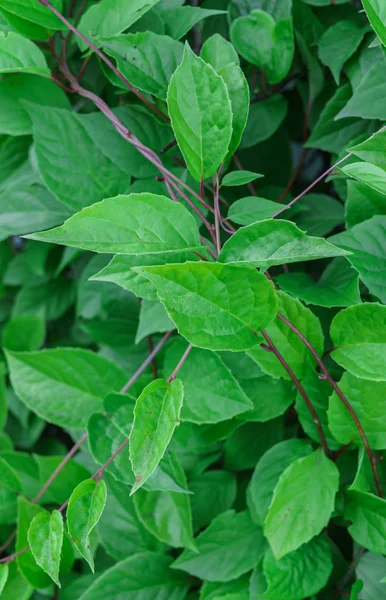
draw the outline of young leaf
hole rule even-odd
[[[347,309],[338,313],[334,318],[331,324],[330,334],[333,342],[334,348],[332,355],[335,361],[348,371],[357,377],[378,381],[386,381],[386,306],[374,303],[364,303]]]
[[[24,549],[28,546],[28,532],[31,522],[36,516],[45,512],[45,510],[39,506],[26,500],[23,496],[19,496],[17,500],[18,508],[17,527],[16,550],[17,552]],[[32,553],[28,550],[17,557],[17,564],[20,571],[33,588],[45,588],[51,584],[51,579],[40,566],[38,566]]]
[[[218,73],[226,84],[231,104],[232,118],[232,134],[225,160],[230,160],[237,149],[239,145],[246,126],[249,112],[250,100],[250,96],[248,83],[242,70],[238,64],[232,63],[218,71]]]
[[[262,275],[250,267],[204,262],[154,267],[142,267],[135,270],[147,277],[155,286],[160,298],[179,331],[192,344],[206,349],[239,351],[251,348],[258,343],[255,332],[265,328],[272,320],[276,313],[276,295],[272,284]],[[189,302],[185,302],[187,293]]]
[[[367,185],[373,189],[383,194],[386,194],[386,172],[381,168],[376,165],[364,162],[356,162],[341,168],[343,172],[353,178]]]
[[[208,581],[230,581],[251,570],[258,562],[265,550],[265,542],[260,528],[254,525],[247,511],[236,514],[234,510],[228,510],[215,518],[209,526],[195,540],[198,549],[198,553],[191,550],[185,550],[173,564],[173,568],[185,571],[192,575]],[[238,561],[234,560],[234,556],[238,556]]]
[[[230,206],[228,213],[228,219],[240,225],[249,225],[255,222],[267,219],[273,216],[278,211],[278,203],[266,199],[253,196],[249,196],[236,201]]]
[[[162,333],[174,330],[174,324],[169,317],[162,303],[158,300],[150,300],[142,299],[138,325],[135,341],[137,344],[146,337],[155,333]]]
[[[63,539],[63,519],[60,511],[54,510],[51,514],[45,511],[36,515],[31,522],[28,532],[28,542],[36,562],[51,578],[57,586],[61,587],[59,581],[59,570]]]
[[[233,45],[218,33],[217,33],[205,40],[201,49],[200,56],[206,63],[208,63],[218,72],[231,64],[239,64],[239,60],[238,55]]]
[[[0,73],[9,73],[16,72],[36,74],[49,77],[50,71],[47,65],[43,52],[31,41],[16,33],[10,32],[7,35],[0,31]]]
[[[268,511],[264,526],[264,532],[269,542],[276,560],[297,549],[303,544],[308,542],[322,530],[329,522],[334,506],[335,498],[339,485],[339,471],[332,461],[327,458],[320,448],[312,454],[294,461],[282,474],[275,488],[273,498]]]
[[[7,564],[1,564],[0,567],[0,595],[2,593],[7,582],[9,572],[9,568]]]
[[[126,375],[118,366],[106,359],[90,351],[77,348],[59,348],[35,352],[15,353],[10,351],[6,352],[12,383],[16,392],[26,405],[37,414],[48,421],[64,427],[84,428],[91,414],[101,409],[103,405],[103,398],[110,392],[122,388],[127,379]],[[55,394],[51,393],[54,388]]]
[[[386,136],[386,131],[380,131],[364,141],[354,146],[349,149],[350,152],[364,161],[380,166],[384,169],[386,166],[386,152],[385,148]]]
[[[80,553],[87,561],[93,573],[94,571],[94,558],[90,546],[89,535],[99,520],[103,511],[106,501],[107,491],[105,482],[102,480],[97,483],[94,479],[90,479],[84,481],[75,488],[70,498],[67,510],[67,521],[68,531],[74,544]]]
[[[336,23],[326,30],[319,41],[319,56],[322,63],[329,67],[337,85],[339,85],[340,75],[340,71],[345,63],[355,52],[359,46],[367,30],[355,21],[347,20],[343,20]]]
[[[233,171],[233,172],[226,174],[221,181],[221,185],[227,187],[244,185],[261,177],[263,177],[263,175],[251,172],[252,171]]]
[[[219,257],[220,262],[246,263],[250,265],[259,266],[264,270],[274,265],[304,261],[343,255],[348,253],[327,242],[322,238],[308,236],[289,221],[279,220],[264,220],[239,229],[224,245]]]
[[[187,44],[182,62],[173,75],[170,82],[167,99],[172,126],[180,149],[191,173],[198,182],[214,174],[227,154],[232,134],[232,113],[230,100],[226,86],[222,78],[216,73],[212,67],[194,54]]]
[[[212,16],[220,15],[226,13],[226,11],[201,8],[197,6],[178,6],[163,9],[159,13],[164,21],[166,33],[171,37],[178,40],[182,37],[193,27],[203,19]]]
[[[134,255],[166,253],[200,247],[198,227],[194,218],[185,207],[165,197],[147,193],[142,193],[108,199],[88,207],[67,220],[64,225],[53,230],[29,235],[31,239],[70,246],[103,253],[117,253]]]
[[[183,399],[183,387],[180,380],[174,380],[170,384],[164,380],[158,379],[147,386],[137,400],[134,410],[134,420],[129,442],[130,458],[135,477],[135,483],[132,489],[131,494],[141,487],[154,471],[164,454],[173,434],[175,428],[179,423],[180,415]]]

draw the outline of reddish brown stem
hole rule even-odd
[[[154,356],[151,362],[153,378],[156,379],[158,378],[158,371],[156,359]],[[151,335],[149,335],[148,337],[147,335],[147,341],[150,355],[151,354],[152,354],[154,350],[153,340]]]
[[[190,344],[189,344],[182,356],[180,360],[170,376],[167,381],[170,383],[175,380],[179,371],[183,365],[194,345]]]

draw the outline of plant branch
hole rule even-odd
[[[170,376],[167,381],[170,383],[175,380],[179,371],[183,365],[194,345],[190,344],[189,344],[182,356],[180,360]]]

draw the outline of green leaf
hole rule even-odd
[[[10,32],[6,34],[0,31],[0,73],[13,73],[11,72],[38,74],[44,76],[50,77],[50,71],[43,53],[33,42],[16,33]]]
[[[97,252],[110,253],[114,252],[133,255],[166,253],[200,247],[199,232],[194,217],[181,205],[165,197],[147,193],[116,197],[108,199],[88,207],[67,220],[64,225],[47,232],[33,234],[27,237],[36,240],[76,247]]]
[[[186,44],[182,62],[175,72],[171,79],[168,91],[168,105],[172,126],[180,149],[191,173],[197,181],[209,177],[216,171],[227,154],[232,134],[232,114],[231,105],[227,89],[223,79],[216,73],[212,67],[195,55]]]
[[[0,457],[0,481],[1,485],[15,493],[22,493],[23,489],[21,482],[17,474],[14,470],[4,459]]]
[[[345,372],[339,384],[340,388],[355,411],[365,433],[371,448],[376,449],[386,449],[386,422],[384,405],[386,401],[386,383],[356,378],[352,374]],[[332,433],[337,440],[343,444],[353,441],[358,444],[362,444],[358,430],[346,407],[334,391],[330,399],[328,414],[329,426]]]
[[[217,73],[229,65],[234,63],[239,64],[239,60],[237,52],[232,44],[218,33],[217,33],[205,40],[200,52],[200,56],[205,62],[210,64]]]
[[[356,542],[368,550],[381,554],[385,554],[386,550],[386,501],[383,499],[363,491],[350,489],[345,493],[344,518],[352,523],[348,528],[351,535]]]
[[[61,505],[65,503],[76,486],[89,476],[89,470],[73,460],[69,460],[61,469],[59,474],[55,478],[45,493],[42,497],[42,504],[54,503]],[[35,454],[33,455],[38,467],[39,481],[42,487],[60,465],[63,459],[63,455],[57,456],[52,455],[46,456]]]
[[[220,262],[231,263],[244,263],[260,267],[264,270],[272,266],[287,263],[291,263],[343,255],[345,252],[329,243],[322,238],[308,236],[289,221],[279,220],[265,220],[240,228],[224,245],[219,257]]]
[[[173,568],[185,571],[192,575],[208,581],[220,581],[224,582],[232,580],[249,571],[257,564],[265,549],[265,542],[260,528],[254,525],[247,511],[236,514],[234,510],[228,510],[215,518],[206,530],[201,533],[195,540],[198,549],[198,553],[191,550],[185,550],[173,564]],[[237,561],[233,560],[236,555],[238,557]]]
[[[100,38],[99,42],[105,52],[116,60],[119,71],[136,87],[165,100],[170,78],[181,61],[183,54],[183,44],[167,36],[155,34],[149,31],[132,34],[122,35],[111,38]]]
[[[137,400],[134,410],[134,420],[129,442],[130,458],[135,477],[135,483],[130,494],[132,494],[143,485],[153,472],[163,456],[175,429],[179,422],[184,393],[182,384],[180,380],[175,380],[169,383],[161,378],[147,385]]]
[[[306,347],[296,334],[284,323],[276,317],[274,321],[265,329],[277,348],[298,378],[305,376],[310,359],[310,354]],[[277,292],[278,302],[278,311],[286,317],[307,339],[313,346],[318,354],[322,356],[324,343],[320,323],[314,314],[299,301],[282,292]],[[290,379],[288,374],[273,354],[259,346],[258,346],[247,353],[266,373],[272,377]]]
[[[242,70],[238,64],[232,63],[218,71],[218,75],[220,75],[226,85],[231,105],[232,119],[232,133],[230,142],[225,160],[231,159],[234,153],[240,144],[241,139],[246,126],[249,112],[250,102],[250,95],[248,83]]]
[[[174,323],[169,317],[162,303],[158,300],[149,300],[143,299],[141,304],[138,327],[135,340],[137,344],[146,337],[155,333],[163,333],[174,329]]]
[[[0,8],[5,10],[12,14],[22,19],[39,25],[47,29],[56,30],[66,29],[66,26],[63,26],[62,22],[56,17],[50,9],[33,0],[0,0]],[[52,5],[60,12],[62,12],[63,5],[61,0],[52,0]]]
[[[252,171],[234,171],[227,174],[223,177],[221,181],[221,185],[226,187],[239,186],[244,185],[261,177],[263,177],[263,175],[251,172]]]
[[[330,334],[334,347],[332,355],[335,361],[348,371],[357,377],[378,381],[386,381],[386,306],[374,303],[364,303],[342,311],[335,316],[331,324]]]
[[[336,84],[339,85],[341,69],[345,63],[355,52],[361,43],[366,32],[365,28],[355,21],[347,20],[342,20],[329,27],[321,37],[319,41],[319,56],[322,63],[330,68]]]
[[[275,291],[272,285],[266,278],[251,267],[204,262],[154,267],[141,267],[136,270],[147,277],[155,286],[160,299],[180,332],[190,343],[206,349],[239,351],[251,348],[258,343],[255,332],[265,328],[272,320],[276,313]],[[189,302],[185,302],[187,292],[189,296]]]
[[[93,573],[94,571],[94,558],[90,546],[89,535],[99,520],[105,506],[107,493],[106,485],[103,480],[97,482],[92,479],[84,481],[75,488],[70,498],[67,510],[67,521],[68,531],[74,544],[80,553],[87,561]]]
[[[8,577],[9,573],[9,568],[7,564],[1,564],[0,567],[0,595],[2,593],[7,582]]]
[[[288,107],[287,102],[281,94],[276,94],[269,98],[261,102],[255,103],[250,106],[249,114],[247,124],[241,140],[241,148],[249,148],[270,138],[281,125],[286,116]]]
[[[338,114],[335,119],[345,119],[349,117],[359,117],[363,119],[377,119],[384,120],[386,117],[386,109],[382,100],[386,87],[386,83],[384,82],[385,70],[384,59],[383,61],[374,64],[360,79],[357,87],[356,87],[352,96]]]
[[[29,600],[33,591],[33,589],[17,567],[16,561],[13,561],[8,567],[8,578],[2,591],[4,600]],[[2,570],[6,569],[4,565],[2,565]]]
[[[228,219],[240,225],[249,225],[257,221],[261,221],[273,216],[278,211],[278,203],[266,199],[253,196],[249,196],[236,201],[230,206],[228,213]]]
[[[103,0],[97,4],[90,6],[81,18],[78,28],[85,37],[91,39],[94,37],[112,37],[117,35],[128,29],[156,4],[160,0],[132,0],[128,6],[126,0]],[[81,40],[77,40],[81,50],[85,50],[88,46]]]
[[[31,410],[49,422],[54,423],[62,427],[84,428],[91,414],[101,409],[103,405],[103,398],[110,392],[114,390],[118,391],[126,382],[126,375],[119,367],[106,359],[90,351],[76,348],[62,348],[37,352],[14,353],[10,351],[6,352],[11,375],[12,384],[17,394]]]
[[[386,284],[383,275],[384,266],[386,251],[386,216],[375,216],[370,219],[357,225],[350,230],[334,236],[330,240],[335,244],[353,253],[346,257],[352,265],[358,272],[361,280],[366,285],[370,292],[378,298],[384,303],[386,302]]]
[[[24,549],[28,546],[28,532],[31,522],[36,516],[45,512],[44,509],[33,503],[28,501],[20,495],[17,500],[18,506],[16,549],[17,552]],[[50,578],[36,562],[30,549],[17,557],[17,565],[20,571],[25,578],[33,587],[38,589],[47,587],[51,582]]]
[[[347,227],[351,228],[360,223],[369,219],[375,215],[386,215],[386,195],[376,191],[366,184],[352,180],[347,180],[347,199],[345,205],[345,216]]]
[[[337,258],[328,265],[317,282],[304,272],[288,273],[277,276],[276,280],[279,287],[286,292],[308,304],[319,306],[332,307],[342,307],[351,306],[360,303],[361,299],[359,291],[359,278],[357,274],[347,261],[343,258]]]
[[[347,167],[342,167],[342,171],[347,175],[369,186],[373,189],[383,194],[386,194],[386,172],[381,168],[372,164],[364,162],[358,162],[345,166]]]
[[[369,600],[378,600],[386,596],[386,586],[384,580],[384,570],[386,565],[386,561],[385,557],[378,554],[373,554],[369,552],[365,552],[360,559],[356,571],[357,577],[363,581],[363,592],[362,597],[365,593]]]
[[[350,600],[359,600],[359,598],[358,594],[362,591],[363,587],[363,583],[361,580],[357,580],[352,586]]]
[[[308,194],[297,203],[297,208],[292,218],[298,227],[309,235],[318,236],[325,236],[338,226],[344,221],[344,206],[338,201],[330,196],[323,194]]]
[[[304,546],[277,561],[274,556],[272,550],[268,550],[264,558],[263,567],[268,586],[264,596],[270,600],[282,600],[284,597],[289,600],[302,600],[315,594],[325,587],[333,567],[331,552],[328,540],[323,537],[317,537]]]
[[[241,382],[242,388],[250,400],[252,400],[254,408],[236,417],[239,420],[248,422],[250,421],[265,422],[275,418],[285,413],[286,411],[294,401],[296,395],[294,386],[286,380],[276,380],[267,376],[262,376],[257,379],[246,379]],[[269,402],[265,401],[269,398]]]
[[[379,38],[383,45],[386,46],[386,8],[382,1],[383,0],[363,0],[363,5],[366,12],[368,18],[372,26]]]
[[[292,27],[292,19],[282,20],[276,23],[271,15],[261,10],[254,10],[246,17],[241,17],[233,22],[231,29],[231,39],[238,52],[247,60],[267,73],[268,81],[272,84],[279,83],[289,73],[294,53],[294,43]]]
[[[24,315],[33,315],[46,321],[52,321],[61,317],[70,307],[74,300],[74,284],[63,276],[40,285],[36,285],[37,272],[31,275],[35,280],[35,285],[27,284],[19,291],[15,299],[12,312],[12,319]],[[9,281],[9,285],[17,285],[17,283]]]
[[[129,557],[103,572],[81,596],[78,600],[116,600],[120,596],[126,600],[139,600],[139,594],[142,600],[184,600],[189,588],[189,583],[184,574],[174,571],[169,568],[173,559],[167,555],[149,552],[145,552]]]
[[[217,423],[254,408],[253,405],[244,392],[237,381],[218,355],[210,351],[197,348],[193,348],[179,372],[178,376],[184,386],[184,402],[181,413],[181,419],[200,424],[205,423]],[[164,373],[172,372],[186,348],[186,344],[181,339],[181,343],[175,342],[167,351],[164,364]]]
[[[182,37],[195,25],[207,17],[225,14],[227,11],[202,8],[195,6],[179,6],[171,8],[166,8],[159,11],[160,17],[164,20],[166,33],[171,37],[178,40]]]
[[[384,170],[386,166],[386,152],[385,147],[386,135],[386,131],[379,131],[366,140],[348,149],[350,152],[364,161],[380,166]]]
[[[198,477],[194,478],[189,481],[189,486],[193,494],[190,499],[191,503],[193,518],[193,523],[196,530],[206,526],[219,514],[226,511],[231,508],[236,498],[237,488],[237,484],[235,475],[227,471],[213,470],[208,470]]]
[[[226,436],[224,460],[225,468],[232,471],[243,471],[254,468],[261,457],[271,446],[283,440],[284,434],[284,419],[281,417],[263,423],[257,422],[248,422],[243,424]]]
[[[45,511],[36,515],[31,522],[28,532],[28,542],[35,560],[38,565],[49,575],[56,585],[60,587],[59,578],[59,569],[63,540],[63,519],[60,511],[54,510],[51,514]]]
[[[10,350],[17,351],[30,351],[39,349],[43,344],[45,336],[45,329],[44,324],[41,320],[34,316],[29,316],[20,316],[8,321],[3,330],[2,337],[2,346]]]
[[[327,458],[321,448],[310,455],[296,460],[282,473],[276,486],[264,525],[264,533],[267,537],[274,555],[278,559],[297,549],[317,535],[327,526],[334,508],[335,496],[339,487],[339,471],[332,461]]]
[[[248,486],[246,495],[247,503],[253,521],[261,527],[264,523],[271,503],[275,488],[283,472],[295,461],[308,455],[312,452],[311,444],[306,440],[298,439],[292,439],[284,441],[272,446],[260,459],[256,466]]]

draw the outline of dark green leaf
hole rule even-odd
[[[249,111],[249,115],[246,127],[241,140],[241,148],[249,148],[270,138],[281,125],[287,113],[287,103],[284,97],[279,94],[275,94],[270,98],[257,103],[252,104]]]

